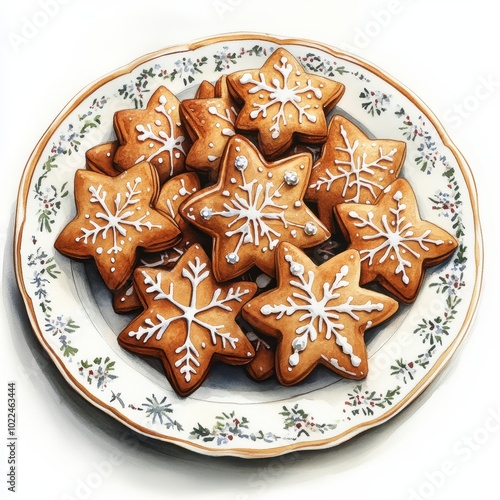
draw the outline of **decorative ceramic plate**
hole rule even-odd
[[[482,253],[475,187],[468,166],[430,110],[407,89],[373,65],[319,43],[260,35],[232,34],[164,50],[143,57],[92,84],[71,101],[50,126],[30,157],[20,187],[16,227],[16,271],[20,288],[36,335],[72,388],[96,406],[138,432],[205,454],[261,457],[277,455],[300,449],[316,449],[334,446],[371,427],[382,424],[411,403],[428,386],[449,361],[466,334],[474,314],[481,285]],[[163,84],[181,99],[192,97],[202,80],[216,81],[222,74],[237,70],[259,68],[278,46],[283,46],[301,61],[306,71],[344,83],[346,90],[335,111],[349,117],[373,137],[407,141],[407,155],[400,176],[409,180],[415,189],[422,218],[432,221],[458,238],[460,247],[446,263],[428,271],[417,300],[411,305],[401,306],[396,316],[366,337],[370,371],[364,381],[342,379],[320,367],[302,383],[292,387],[280,386],[274,378],[260,383],[251,380],[241,367],[216,365],[201,388],[186,398],[176,395],[158,365],[120,349],[115,338],[131,319],[113,312],[110,294],[101,284],[92,266],[67,259],[54,250],[55,238],[74,215],[73,182],[75,170],[85,168],[85,151],[93,146],[114,139],[113,116],[117,110],[144,106],[154,89]]]

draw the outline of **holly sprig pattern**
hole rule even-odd
[[[97,357],[92,360],[81,360],[78,364],[79,368],[78,369],[81,376],[85,378],[87,383],[91,385],[95,384],[97,388],[103,391],[108,387],[109,383],[119,377],[113,373],[115,369],[115,361],[112,361],[110,357]]]
[[[314,416],[307,412],[297,403],[293,407],[283,406],[280,414],[283,419],[283,426],[284,434],[280,435],[270,432],[265,432],[261,430],[252,430],[250,420],[246,417],[241,415],[237,415],[235,411],[225,412],[215,417],[215,423],[210,427],[206,427],[199,423],[193,428],[190,434],[191,439],[200,440],[204,442],[215,442],[219,445],[226,445],[237,440],[264,441],[269,443],[281,440],[295,441],[302,436],[309,437],[316,433],[323,434],[329,430],[334,430],[338,423],[326,423],[316,422]]]
[[[354,416],[361,414],[365,416],[373,416],[378,409],[384,409],[393,404],[396,397],[401,391],[401,386],[396,386],[395,388],[387,390],[385,394],[373,390],[365,389],[362,384],[357,384],[349,394],[348,392],[348,399],[345,403],[344,413],[351,414],[346,417],[349,421]]]

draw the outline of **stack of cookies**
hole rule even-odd
[[[144,109],[123,109],[114,114],[115,141],[96,145],[86,152],[87,169],[77,170],[74,184],[76,215],[61,232],[54,244],[59,252],[74,259],[92,259],[112,296],[115,312],[134,314],[130,323],[118,336],[118,344],[131,352],[160,359],[172,387],[183,397],[193,393],[205,380],[214,361],[245,366],[250,377],[259,381],[274,376],[285,386],[301,383],[320,363],[344,378],[361,379],[368,375],[368,361],[363,332],[390,319],[401,304],[416,300],[426,269],[447,260],[457,247],[457,241],[443,229],[421,218],[412,186],[400,175],[407,147],[403,141],[371,138],[334,108],[346,90],[341,83],[306,72],[297,59],[285,49],[277,48],[260,69],[238,71],[221,77],[217,82],[202,82],[193,98],[180,101],[163,85],[154,91]],[[339,249],[327,259],[314,260],[315,250],[326,244]]]

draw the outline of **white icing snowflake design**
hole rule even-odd
[[[352,367],[358,367],[362,361],[354,352],[353,348],[346,336],[342,335],[345,325],[342,321],[342,317],[346,315],[357,322],[360,318],[356,313],[361,311],[369,313],[383,310],[384,306],[382,303],[373,303],[369,300],[362,304],[357,304],[354,297],[348,296],[346,300],[341,299],[342,289],[349,286],[349,282],[345,279],[349,272],[349,267],[345,264],[336,274],[333,282],[324,282],[322,287],[323,293],[319,299],[313,291],[315,275],[311,270],[306,273],[303,265],[294,261],[290,255],[286,255],[285,259],[289,264],[291,274],[297,277],[297,281],[293,279],[288,283],[296,289],[287,299],[287,304],[272,305],[268,304],[262,306],[260,311],[264,316],[275,315],[277,320],[285,316],[301,314],[299,321],[304,323],[295,330],[296,336],[292,342],[293,353],[289,358],[289,366],[292,368],[300,363],[300,353],[306,349],[309,342],[314,342],[320,333],[327,341],[333,338],[343,353],[350,357]],[[328,360],[334,367],[354,376],[355,374],[340,366],[338,361],[333,358]]]
[[[233,219],[226,225],[229,230],[224,234],[228,237],[239,236],[238,240],[233,251],[226,255],[226,260],[231,264],[239,263],[239,250],[243,244],[252,244],[258,247],[261,245],[261,238],[267,240],[267,245],[262,250],[273,250],[278,244],[282,235],[274,228],[269,225],[269,221],[280,221],[285,230],[290,226],[302,228],[306,234],[311,235],[316,234],[317,229],[313,222],[309,222],[304,225],[297,224],[288,220],[284,214],[289,205],[280,205],[276,202],[282,195],[279,191],[286,185],[295,185],[299,182],[297,172],[287,172],[277,188],[274,182],[268,181],[263,185],[257,177],[248,182],[244,173],[248,165],[248,159],[242,155],[235,158],[235,168],[241,179],[240,183],[233,177],[231,182],[237,185],[239,192],[235,192],[233,196],[227,191],[223,191],[222,195],[230,198],[223,205],[224,211],[214,211],[207,206],[202,209],[200,214],[206,221],[216,216]]]
[[[311,189],[330,191],[332,184],[340,179],[344,179],[344,184],[342,192],[342,196],[346,202],[350,202],[359,203],[362,189],[368,189],[374,200],[377,196],[375,189],[379,192],[385,187],[375,181],[377,170],[388,170],[387,166],[380,163],[384,162],[392,163],[397,152],[397,148],[393,148],[387,153],[383,153],[382,147],[379,147],[379,157],[370,163],[366,161],[367,155],[365,151],[361,156],[356,154],[360,141],[356,139],[352,145],[346,131],[342,125],[340,125],[340,132],[344,140],[345,148],[337,147],[334,149],[349,154],[349,161],[335,159],[334,163],[339,166],[338,170],[341,174],[337,175],[332,174],[329,169],[325,169],[325,176],[320,176],[317,181],[310,186]],[[347,190],[353,187],[355,185],[355,193],[350,199],[346,199]]]
[[[165,95],[160,95],[158,99],[159,105],[155,107],[155,111],[165,117],[168,124],[168,132],[167,132],[160,119],[155,120],[155,127],[162,127],[155,133],[150,123],[137,125],[136,129],[138,133],[137,139],[142,142],[151,141],[149,145],[153,151],[149,156],[143,155],[136,159],[136,163],[144,161],[150,162],[160,155],[164,152],[168,152],[170,160],[170,176],[174,175],[174,159],[186,154],[183,148],[185,137],[181,135],[175,136],[175,125],[170,115],[176,108],[175,104],[166,110],[167,99]],[[162,163],[160,157],[157,162]]]
[[[432,231],[428,228],[421,235],[415,235],[414,226],[411,221],[407,221],[404,213],[406,205],[403,201],[403,194],[399,190],[392,196],[397,207],[388,209],[393,217],[391,222],[386,214],[383,214],[378,225],[374,220],[374,214],[370,211],[365,219],[354,210],[349,211],[349,217],[360,222],[353,224],[359,228],[370,227],[375,233],[363,236],[363,240],[368,241],[382,238],[383,242],[373,248],[360,250],[361,262],[368,260],[370,267],[378,256],[377,264],[383,264],[388,258],[396,261],[395,275],[401,274],[401,280],[406,286],[410,280],[405,270],[413,264],[402,256],[407,252],[419,260],[420,254],[407,243],[416,243],[424,252],[429,250],[429,244],[438,246],[443,244],[444,240],[427,238]]]
[[[116,254],[122,251],[122,247],[120,241],[127,236],[127,226],[132,227],[138,232],[142,232],[144,229],[161,228],[161,226],[152,224],[147,218],[149,214],[148,210],[142,216],[135,218],[137,212],[134,206],[142,200],[138,196],[142,192],[139,188],[142,181],[141,177],[136,177],[133,185],[128,181],[126,185],[126,191],[122,200],[122,193],[118,192],[111,205],[106,201],[107,194],[102,185],[88,187],[91,195],[90,202],[94,204],[98,204],[102,210],[97,210],[94,215],[96,221],[87,216],[90,228],[81,227],[83,235],[76,238],[77,242],[83,241],[86,245],[90,239],[92,244],[96,243],[98,237],[106,240],[109,232],[111,233],[113,242],[111,246],[107,249],[107,254]],[[98,254],[103,252],[102,247],[97,247],[96,251]],[[105,223],[100,225],[99,221],[103,221]]]
[[[262,92],[268,93],[269,100],[264,104],[252,104],[256,109],[250,113],[250,118],[255,119],[261,114],[263,118],[267,117],[268,108],[279,103],[278,111],[272,118],[274,123],[270,129],[271,135],[273,139],[277,139],[280,135],[281,131],[281,126],[287,126],[287,115],[285,112],[285,106],[289,103],[295,108],[298,114],[298,120],[301,124],[304,118],[312,123],[316,123],[317,119],[315,115],[308,112],[311,107],[308,103],[302,103],[303,95],[307,96],[312,92],[317,99],[321,99],[323,94],[321,88],[314,87],[309,78],[304,86],[294,78],[293,67],[288,61],[287,57],[283,56],[280,60],[280,65],[275,64],[274,68],[278,71],[281,76],[281,80],[274,76],[268,84],[264,73],[260,73],[260,80],[255,80],[250,73],[244,73],[239,80],[241,84],[251,84],[253,85],[248,92],[251,94]]]
[[[230,287],[226,294],[222,296],[223,290],[216,287],[208,304],[202,305],[198,292],[200,284],[209,277],[210,273],[206,264],[197,256],[192,260],[188,260],[187,267],[182,269],[181,276],[190,282],[191,293],[189,297],[181,296],[176,292],[175,283],[169,283],[168,290],[164,290],[162,286],[162,272],[157,273],[155,281],[146,271],[142,272],[144,284],[149,285],[145,292],[154,295],[154,301],[164,300],[168,301],[179,309],[179,313],[167,318],[158,313],[154,318],[147,318],[142,322],[147,326],[140,326],[137,331],[131,331],[127,334],[146,344],[152,339],[160,341],[171,324],[177,321],[184,321],[186,334],[184,342],[175,349],[175,353],[180,356],[175,362],[175,366],[184,377],[185,381],[189,383],[192,376],[197,374],[197,370],[200,365],[198,359],[200,355],[199,347],[203,348],[203,345],[196,345],[192,337],[192,328],[194,324],[206,331],[211,342],[216,346],[219,340],[222,348],[235,348],[239,339],[223,329],[227,328],[224,324],[212,325],[199,316],[203,313],[215,309],[232,312],[231,302],[242,302],[242,298],[251,291],[237,287]],[[220,317],[221,322],[224,317]]]

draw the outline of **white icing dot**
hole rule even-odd
[[[229,264],[233,265],[239,262],[239,255],[234,252],[232,252],[226,255],[226,260]]]
[[[247,157],[243,156],[244,155],[240,155],[236,157],[234,163],[235,168],[241,171],[245,170],[248,166],[248,161]]]
[[[304,229],[304,233],[309,236],[312,236],[316,234],[317,232],[317,228],[315,224],[311,222],[309,222],[305,224]]]
[[[299,337],[295,337],[292,343],[292,347],[295,351],[299,352],[302,352],[307,346],[307,342],[306,337],[303,336]]]
[[[293,367],[297,366],[300,360],[300,357],[298,352],[294,352],[289,358],[289,364],[292,368]]]
[[[299,182],[299,177],[297,173],[293,171],[286,171],[283,177],[283,178],[285,182],[288,186],[296,186]]]
[[[103,252],[103,248],[101,247],[97,247],[96,249],[96,253],[99,255],[101,255]]]
[[[210,207],[205,207],[200,210],[200,214],[203,219],[208,220],[212,217],[213,213]]]

